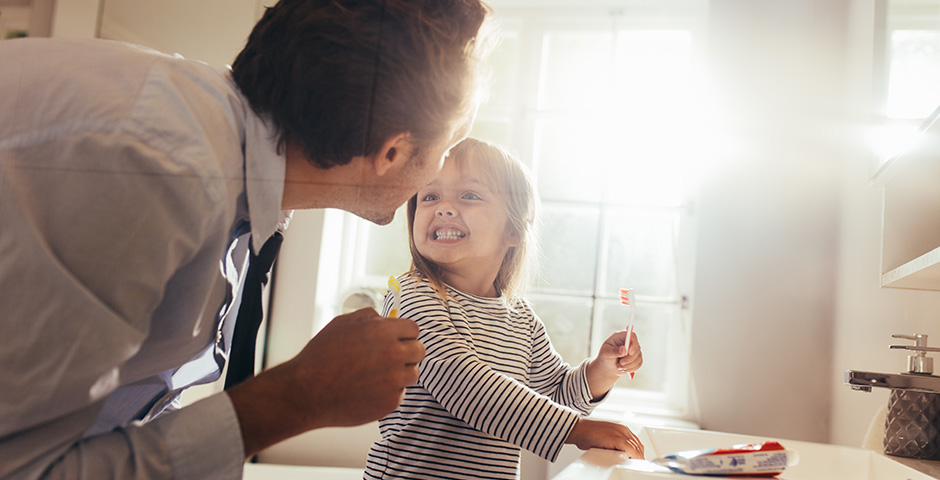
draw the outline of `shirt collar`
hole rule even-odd
[[[245,106],[245,142],[244,146],[245,162],[245,193],[247,198],[248,214],[251,230],[253,251],[256,255],[267,239],[277,231],[284,231],[291,217],[293,211],[281,211],[281,205],[285,179],[286,159],[284,154],[278,152],[277,135],[269,119],[259,116],[251,109],[247,100],[235,86]],[[235,84],[230,74],[229,79]]]

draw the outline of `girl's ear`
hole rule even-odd
[[[515,247],[521,245],[521,235],[515,227],[508,220],[507,222],[504,234],[504,241],[508,247]]]
[[[412,155],[414,147],[410,139],[410,134],[406,133],[401,133],[391,137],[385,141],[379,151],[372,157],[374,169],[377,176],[384,176],[392,167],[397,166],[402,167]]]

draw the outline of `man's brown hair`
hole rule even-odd
[[[277,131],[280,148],[288,141],[296,143],[316,166],[324,168],[348,163],[354,156],[375,154],[386,140],[400,133],[409,133],[420,149],[439,139],[474,112],[481,81],[481,61],[491,45],[483,27],[491,9],[479,0],[283,0],[266,10],[231,67],[235,81],[255,112],[270,119]]]

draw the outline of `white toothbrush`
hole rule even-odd
[[[620,298],[622,304],[628,306],[630,311],[629,316],[629,321],[627,326],[626,347],[627,354],[631,344],[635,321],[635,301],[633,298],[633,289],[628,289],[620,288]],[[634,379],[635,372],[630,372],[630,378]]]

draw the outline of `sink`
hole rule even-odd
[[[934,480],[934,478],[902,464],[882,454],[863,449],[816,443],[748,436],[709,431],[654,427],[643,427],[636,433],[646,447],[646,458],[652,459],[680,451],[708,448],[726,448],[736,444],[743,444],[777,440],[787,449],[796,451],[799,455],[799,463],[786,469],[778,478],[782,480],[875,480],[888,479],[911,480]],[[646,460],[632,460],[620,453],[607,450],[591,449],[557,475],[553,480],[644,480],[689,479],[694,477],[666,471]],[[736,476],[731,478],[740,479],[745,477]]]

